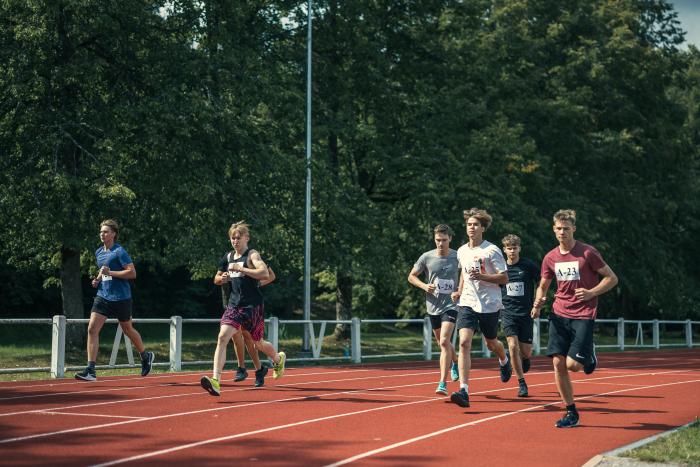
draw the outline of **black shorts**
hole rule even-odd
[[[533,320],[530,316],[514,314],[504,311],[501,315],[502,326],[506,337],[513,336],[517,336],[519,341],[522,343],[531,344],[533,339]]]
[[[93,302],[92,311],[107,317],[108,318],[115,318],[122,323],[131,320],[132,310],[132,299],[129,299],[117,301],[111,301],[107,300],[102,297],[96,296]]]
[[[593,351],[593,340],[594,320],[588,319],[574,319],[562,317],[550,312],[549,319],[549,338],[547,351],[547,355],[551,357],[557,355],[568,356],[582,364],[587,363]]]
[[[490,339],[496,338],[498,334],[499,320],[500,312],[482,313],[475,312],[471,307],[466,306],[459,308],[457,320],[457,330],[464,328],[472,329],[475,331],[480,330],[485,338]]]
[[[430,319],[432,330],[441,329],[443,322],[455,323],[457,315],[457,310],[453,309],[452,310],[448,310],[438,315],[428,315]]]

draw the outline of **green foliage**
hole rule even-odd
[[[454,249],[464,241],[462,210],[475,206],[489,209],[496,221],[485,237],[495,243],[508,232],[523,237],[523,255],[538,260],[556,243],[551,231],[551,213],[566,206],[578,210],[578,238],[597,247],[621,279],[619,287],[601,299],[601,316],[697,318],[698,247],[700,64],[698,49],[679,50],[683,35],[670,2],[662,0],[489,1],[425,0],[410,2],[325,0],[314,2],[313,160],[312,265],[315,298],[321,308],[340,300],[339,311],[365,316],[420,316],[424,299],[405,279],[419,253],[431,248],[431,226],[448,222],[455,230]],[[93,274],[99,220],[113,216],[125,225],[120,237],[138,266],[181,285],[174,294],[183,313],[207,313],[218,292],[211,282],[218,260],[230,247],[225,233],[232,222],[244,219],[252,224],[252,244],[273,267],[279,280],[265,291],[270,312],[287,317],[301,305],[303,264],[306,19],[306,2],[283,0],[268,2],[217,0],[168,2],[69,0],[10,1],[0,3],[0,252],[11,270],[37,270],[57,284],[64,248],[79,252],[83,283]],[[169,287],[143,276],[136,293],[150,307],[173,307],[155,299]],[[683,254],[669,255],[683,244]]]

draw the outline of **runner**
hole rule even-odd
[[[231,281],[231,292],[228,305],[222,317],[214,358],[213,373],[212,377],[203,376],[200,381],[203,388],[213,396],[220,396],[220,379],[226,358],[226,348],[233,335],[244,330],[249,331],[256,348],[266,354],[273,362],[273,378],[277,379],[283,376],[286,356],[284,352],[277,353],[271,344],[263,339],[264,331],[264,308],[263,297],[259,290],[259,281],[269,280],[268,268],[257,251],[248,247],[249,237],[249,226],[242,221],[232,225],[229,230],[229,237],[235,253],[229,261],[228,255],[223,258],[214,281],[218,285]],[[256,369],[255,387],[264,386],[264,377],[268,370],[266,366],[259,365]]]
[[[408,282],[426,292],[426,306],[435,338],[441,349],[440,360],[440,380],[436,390],[437,394],[448,395],[446,381],[451,361],[450,373],[452,381],[457,381],[459,377],[456,353],[451,341],[457,314],[456,306],[451,299],[451,295],[455,290],[459,275],[459,268],[456,251],[448,247],[453,237],[452,229],[443,223],[434,227],[434,240],[436,249],[423,253],[416,262],[408,276]],[[425,274],[427,283],[418,278],[421,274]]]
[[[131,317],[132,313],[132,302],[131,287],[128,281],[136,278],[136,271],[132,260],[127,252],[120,244],[116,243],[119,227],[115,220],[109,219],[101,222],[99,235],[103,245],[96,250],[95,254],[99,273],[92,281],[92,287],[98,289],[92,307],[88,326],[87,347],[87,366],[84,371],[74,375],[76,379],[88,381],[96,381],[96,375],[95,365],[99,347],[99,334],[107,318],[117,318],[123,332],[132,342],[140,354],[141,358],[141,376],[147,376],[151,370],[154,359],[154,353],[146,350],[140,335],[133,325]]]
[[[500,249],[493,244],[483,239],[483,234],[492,224],[492,217],[484,210],[473,208],[464,212],[468,242],[459,248],[457,253],[461,272],[458,290],[452,294],[453,300],[459,299],[459,308],[456,326],[458,330],[460,341],[459,363],[460,391],[451,393],[451,401],[462,407],[469,407],[468,385],[471,362],[470,356],[472,339],[476,330],[480,329],[490,351],[494,352],[499,359],[501,382],[508,382],[513,371],[503,345],[497,338],[499,316],[502,305],[500,285],[506,284],[508,280],[506,263]]]
[[[520,256],[521,246],[521,240],[517,235],[509,234],[502,239],[503,249],[506,255],[508,283],[501,287],[504,308],[501,316],[503,329],[507,339],[512,366],[518,378],[519,389],[517,397],[528,397],[528,388],[524,376],[529,370],[533,335],[533,320],[530,315],[533,303],[535,284],[540,280],[540,270],[538,265],[532,261]]]
[[[585,374],[591,374],[597,365],[593,339],[594,322],[597,310],[597,297],[613,288],[618,283],[618,278],[595,248],[574,239],[576,228],[576,212],[572,210],[559,210],[553,217],[554,224],[553,229],[559,245],[550,251],[543,260],[541,271],[542,278],[536,292],[535,302],[530,315],[534,318],[539,316],[552,280],[556,278],[557,288],[549,319],[549,337],[547,353],[553,360],[556,384],[563,401],[566,405],[566,413],[554,426],[561,428],[576,427],[579,423],[579,414],[576,409],[569,371],[577,372],[583,369]]]

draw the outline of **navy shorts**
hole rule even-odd
[[[482,313],[475,312],[471,307],[466,306],[459,308],[457,320],[457,330],[464,328],[472,329],[475,331],[480,330],[485,338],[490,339],[496,338],[498,334],[499,320],[500,312]]]
[[[448,310],[438,315],[428,315],[430,319],[432,330],[441,329],[443,322],[448,322],[453,324],[456,322],[457,312],[456,308],[451,310]]]
[[[253,341],[257,342],[263,339],[264,335],[264,304],[243,307],[235,306],[228,306],[224,312],[220,322],[221,325],[230,325],[241,331],[245,330],[249,332]]]
[[[107,317],[108,318],[115,318],[122,322],[126,322],[131,320],[132,310],[132,299],[129,299],[117,301],[111,301],[107,300],[102,297],[96,296],[93,302],[92,311]]]
[[[513,336],[517,336],[520,343],[531,344],[533,339],[533,320],[530,316],[524,315],[518,315],[504,311],[501,315],[502,326],[506,337]]]
[[[593,340],[594,320],[590,319],[574,319],[562,317],[550,312],[549,319],[549,338],[547,351],[547,355],[551,357],[557,355],[568,356],[580,363],[584,364],[588,362],[593,351]]]

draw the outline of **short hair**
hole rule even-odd
[[[106,219],[101,222],[100,227],[101,228],[102,226],[106,226],[112,230],[115,234],[115,238],[119,237],[118,236],[119,230],[119,226],[117,221],[113,219]]]
[[[486,210],[476,208],[472,208],[463,212],[465,223],[467,222],[469,218],[476,218],[485,229],[489,228],[492,222],[492,216],[488,214]]]
[[[249,228],[250,226],[243,220],[241,220],[241,221],[233,223],[230,227],[228,231],[228,234],[230,238],[236,231],[242,235],[249,235]]]
[[[553,218],[553,222],[556,223],[557,221],[564,222],[569,221],[574,227],[576,224],[576,211],[571,209],[561,209],[554,214]]]
[[[448,235],[450,237],[454,237],[454,233],[450,226],[446,224],[438,224],[433,230],[434,234],[438,234],[439,233]]]
[[[502,242],[503,246],[521,246],[521,241],[520,237],[514,234],[509,234],[504,237],[503,236]]]

